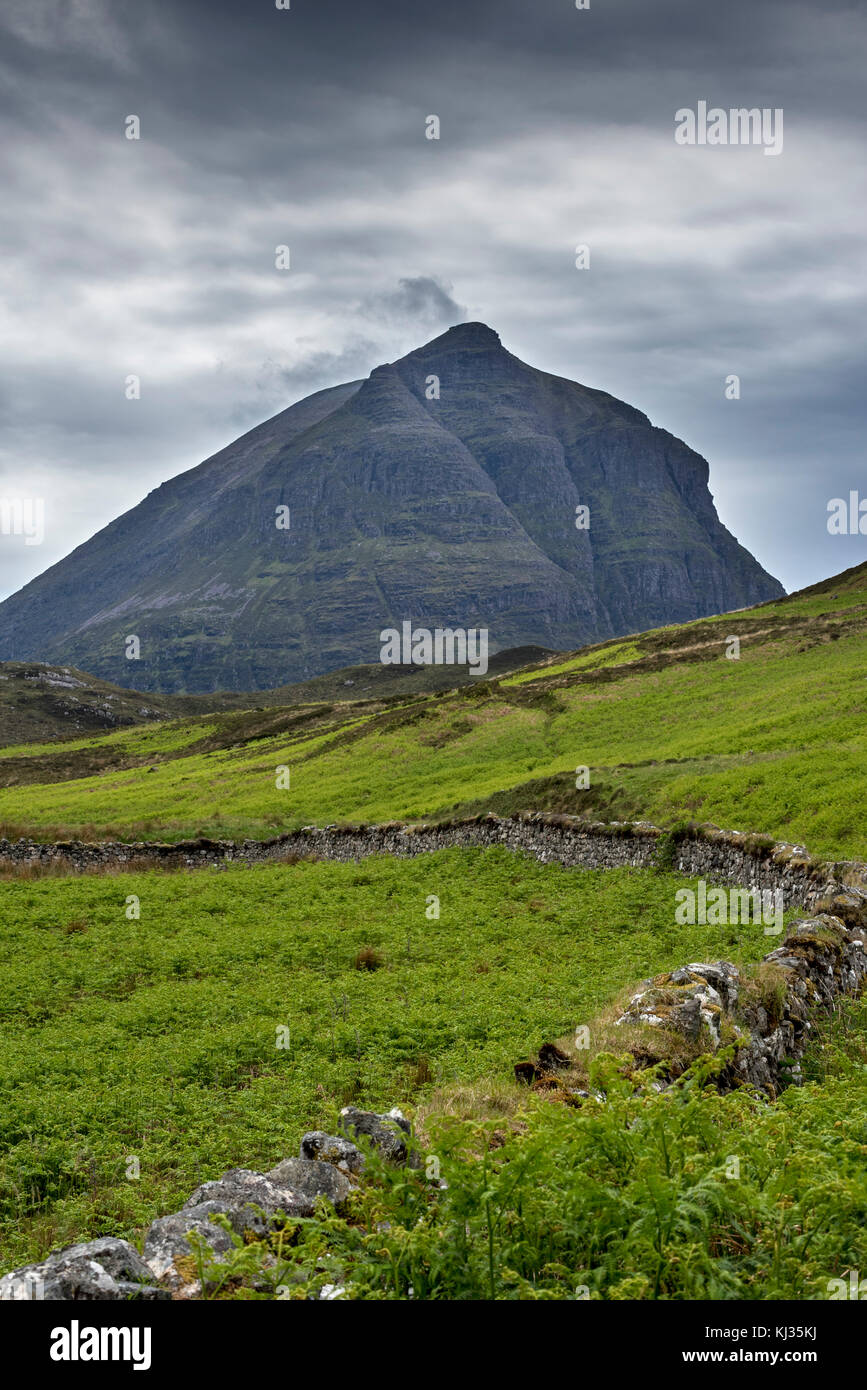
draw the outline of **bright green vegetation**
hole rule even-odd
[[[184,1200],[198,1182],[237,1165],[264,1170],[294,1151],[303,1130],[333,1127],[341,1104],[415,1109],[425,1153],[438,1156],[449,1188],[384,1169],[347,1222],[303,1223],[273,1277],[299,1296],[325,1282],[345,1284],[351,1297],[496,1298],[572,1298],[579,1284],[599,1298],[826,1298],[828,1280],[867,1266],[867,1002],[852,1003],[824,1025],[804,1064],[808,1084],[772,1102],[746,1093],[720,1097],[706,1081],[709,1061],[678,1091],[640,1096],[604,1056],[595,1061],[609,1101],[576,1109],[516,1089],[512,1064],[609,1009],[618,992],[642,977],[703,957],[755,962],[774,944],[755,927],[674,927],[675,875],[623,869],[609,873],[569,870],[494,850],[450,850],[421,858],[62,878],[10,877],[0,885],[3,1038],[0,1054],[0,1212],[3,1266],[12,1268],[74,1239],[136,1232]],[[798,842],[829,858],[867,858],[865,687],[867,565],[777,604],[607,643],[459,690],[372,699],[226,709],[56,745],[22,745],[0,751],[0,834],[170,839],[196,834],[266,836],[308,823],[434,818],[485,810],[543,809],[671,824],[691,818]],[[224,1295],[251,1296],[249,1278],[264,1252],[253,1244],[222,1274]],[[575,767],[590,767],[591,789],[575,790]],[[743,640],[739,662],[724,657],[730,634]],[[139,920],[124,915],[131,894],[141,900]],[[440,898],[440,918],[425,916],[431,894]],[[291,769],[290,788],[277,789],[278,768]],[[740,1158],[740,1178],[726,1176],[730,1157]]]
[[[378,1183],[367,1188],[349,1219],[301,1223],[291,1239],[271,1239],[280,1256],[270,1293],[250,1293],[250,1274],[263,1272],[263,1245],[237,1249],[231,1267],[213,1267],[213,1296],[282,1297],[305,1298],[328,1284],[341,1286],[349,1299],[658,1299],[823,1300],[834,1291],[829,1281],[867,1267],[867,999],[840,1011],[814,1041],[806,1065],[808,1085],[787,1090],[774,1105],[748,1091],[723,1096],[703,1083],[710,1068],[697,1066],[685,1084],[665,1094],[636,1094],[612,1058],[599,1057],[594,1080],[608,1095],[604,1105],[588,1100],[579,1109],[543,1101],[530,1102],[519,1126],[502,1119],[468,1122],[441,1120],[425,1137],[419,1174],[378,1166]],[[430,1158],[436,1157],[446,1189],[435,1188]]]
[[[539,670],[526,672],[504,679],[502,683],[506,688],[529,683],[539,679],[580,671],[590,671],[619,665],[639,659],[641,655],[640,649],[633,641],[624,641],[593,648],[564,662],[555,662]]]
[[[312,706],[219,716],[94,741],[58,775],[54,754],[0,762],[0,774],[21,784],[0,789],[0,829],[9,835],[175,838],[198,834],[264,837],[309,823],[441,817],[483,809],[549,808],[604,818],[646,818],[665,824],[687,817],[806,844],[812,852],[832,856],[867,857],[867,727],[864,690],[867,566],[851,580],[847,608],[828,618],[801,617],[794,599],[727,618],[724,627],[708,621],[627,640],[628,669],[609,664],[591,670],[541,666],[521,684],[491,682],[389,705]],[[725,659],[725,636],[742,633],[741,659]],[[575,767],[590,767],[590,791],[575,791]],[[290,788],[276,786],[279,767],[291,768]],[[100,771],[81,776],[98,754]]]
[[[770,947],[759,926],[674,926],[676,876],[624,869],[608,873],[570,870],[494,849],[446,851],[414,860],[371,859],[358,864],[312,863],[219,871],[42,879],[5,884],[0,897],[0,946],[3,980],[0,1061],[0,1212],[3,1229],[2,1263],[8,1269],[74,1240],[107,1233],[131,1234],[185,1199],[196,1185],[234,1165],[265,1169],[294,1152],[305,1129],[332,1128],[342,1103],[381,1106],[422,1101],[433,1089],[480,1083],[512,1087],[512,1066],[543,1042],[590,1020],[624,985],[692,959],[758,960]],[[381,969],[358,970],[355,958],[364,946],[379,952]],[[124,915],[130,894],[141,900],[138,921]],[[425,916],[430,894],[440,898],[440,919]],[[132,1156],[140,1160],[140,1179],[125,1177]],[[289,1049],[276,1047],[279,1027],[289,1028]]]
[[[115,751],[129,758],[154,756],[180,750],[213,734],[217,726],[203,718],[183,723],[174,722],[135,727],[101,735],[93,734],[85,738],[66,740],[61,744],[26,744],[10,746],[1,750],[3,758],[28,758],[48,756],[54,759],[81,751],[100,750]]]

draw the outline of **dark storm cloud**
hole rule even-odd
[[[864,415],[858,372],[865,339],[864,257],[858,234],[867,212],[860,170],[866,17],[851,4],[745,0],[705,6],[684,0],[593,0],[587,12],[564,0],[453,0],[423,6],[396,0],[294,0],[288,12],[262,0],[157,0],[123,7],[105,0],[7,0],[0,18],[3,333],[0,346],[0,496],[46,496],[46,543],[27,547],[22,536],[0,536],[0,593],[11,591],[156,486],[294,399],[392,360],[463,317],[487,320],[525,361],[623,396],[706,455],[722,519],[788,586],[808,582],[867,556],[863,540],[827,536],[825,502],[861,485]],[[784,154],[769,159],[758,149],[682,149],[673,142],[674,111],[704,98],[712,105],[784,107]],[[731,372],[742,377],[741,400],[726,401],[722,385]],[[141,400],[127,401],[123,386],[130,373],[141,377]],[[591,246],[591,269],[574,269],[576,244]],[[127,115],[141,117],[141,141],[123,138]],[[291,246],[291,272],[275,269],[276,247]],[[442,139],[425,140],[425,118],[439,115]]]

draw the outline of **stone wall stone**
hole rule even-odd
[[[299,856],[348,862],[382,854],[408,858],[450,847],[483,848],[496,845],[531,854],[540,861],[593,869],[650,866],[663,855],[671,867],[687,876],[782,892],[785,907],[800,905],[811,911],[816,900],[846,886],[867,888],[867,865],[848,861],[831,863],[812,858],[805,848],[710,825],[694,826],[676,837],[646,822],[600,823],[541,812],[528,812],[505,818],[489,815],[442,823],[310,826],[266,840],[236,841],[203,839],[173,843],[145,842],[46,842],[0,839],[0,864],[69,868],[70,873],[153,866],[189,868],[277,862]]]
[[[801,1080],[800,1063],[818,1012],[830,1010],[841,998],[859,993],[867,976],[867,892],[848,888],[820,901],[818,915],[791,923],[782,944],[766,955],[757,968],[743,972],[729,962],[691,963],[642,983],[616,1024],[626,1027],[623,1045],[627,1045],[630,1024],[678,1034],[694,1043],[697,1049],[713,1053],[735,1036],[734,1056],[718,1075],[716,1083],[723,1091],[748,1083],[772,1096]],[[725,1018],[730,1022],[729,1037],[722,1026]],[[663,1041],[660,1052],[668,1055]]]

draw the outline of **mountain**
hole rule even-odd
[[[492,652],[529,643],[559,649],[754,604],[783,595],[783,589],[721,525],[708,490],[708,462],[638,411],[606,393],[533,369],[504,349],[497,334],[482,323],[465,323],[366,378],[317,393],[275,416],[197,467],[169,481],[0,606],[0,660],[38,660],[75,665],[122,686],[164,691],[260,690],[379,659],[381,630],[410,621],[422,627],[486,627]],[[126,637],[140,639],[140,660],[126,659]],[[589,529],[575,527],[578,506],[589,507]],[[277,527],[289,508],[289,528]]]

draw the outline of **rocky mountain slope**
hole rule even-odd
[[[719,522],[708,487],[707,461],[638,411],[605,393],[536,370],[511,355],[486,325],[467,322],[393,364],[377,367],[367,379],[320,392],[261,425],[198,467],[171,480],[0,606],[0,659],[66,662],[122,686],[164,691],[262,690],[379,659],[381,629],[409,620],[422,627],[486,627],[492,652],[531,643],[557,649],[758,603],[784,592]],[[140,639],[140,659],[126,657],[128,636]],[[589,507],[589,528],[576,528],[576,508]]]

